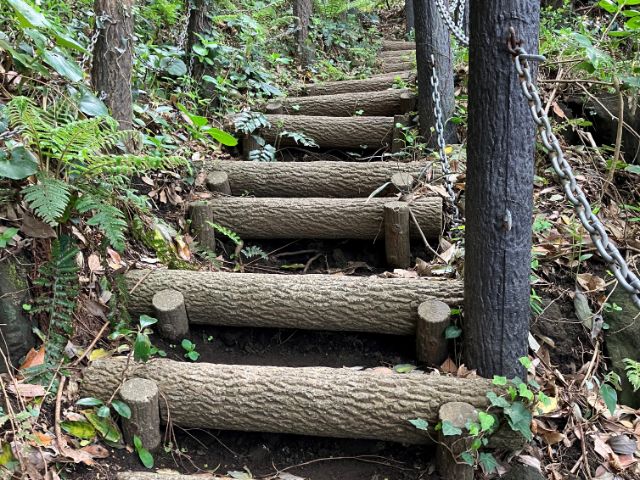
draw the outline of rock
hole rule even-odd
[[[501,476],[502,480],[545,480],[545,476],[539,471],[533,467],[521,464],[515,464],[507,474],[502,477]]]
[[[605,343],[606,351],[611,361],[613,369],[622,379],[622,390],[619,394],[619,402],[633,408],[640,408],[640,392],[633,392],[633,388],[626,377],[624,359],[629,358],[640,362],[640,316],[640,310],[633,303],[627,292],[618,286],[609,298],[608,302],[611,306],[615,304],[622,309],[604,313],[605,320],[609,327],[605,332]]]
[[[0,263],[0,329],[3,339],[0,343],[0,347],[15,368],[19,365],[19,361],[34,345],[34,339],[32,333],[32,325],[21,305],[30,302],[29,291],[25,273],[21,272],[18,263],[13,259],[6,259]],[[2,358],[0,361],[0,373],[7,372],[7,366]]]

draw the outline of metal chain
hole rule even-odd
[[[542,143],[547,151],[551,163],[568,199],[573,206],[582,224],[589,234],[595,246],[622,287],[631,294],[632,299],[636,306],[640,307],[640,279],[630,268],[614,243],[610,240],[602,223],[594,213],[568,162],[565,157],[559,142],[553,131],[548,117],[543,106],[539,92],[533,81],[529,61],[544,61],[545,57],[538,55],[530,55],[516,40],[513,30],[509,49],[515,59],[515,67],[519,77],[523,93],[527,99],[530,106],[530,110],[539,132]]]
[[[461,31],[466,33],[465,22],[465,15],[467,6],[466,5],[466,0],[459,0],[458,10],[457,25],[458,29]]]
[[[469,39],[465,32],[463,27],[464,17],[464,10],[458,20],[459,24],[453,19],[447,6],[445,5],[444,0],[434,0],[441,17],[452,35],[457,39],[459,43],[465,46],[469,46]]]
[[[81,63],[81,67],[83,71],[89,70],[92,68],[93,60],[93,53],[101,31],[104,29],[104,23],[111,18],[107,15],[101,15],[100,17],[96,17],[94,31],[90,39],[89,44],[82,58]]]
[[[186,39],[188,34],[188,29],[191,11],[194,7],[192,0],[188,0],[185,11],[183,16],[181,20],[181,29],[177,41],[177,46],[180,50],[184,49],[186,43]]]
[[[447,206],[452,216],[451,224],[447,234],[451,238],[453,229],[462,225],[463,221],[461,213],[457,205],[457,197],[455,193],[450,166],[449,159],[446,150],[446,144],[444,134],[444,127],[443,114],[441,106],[441,98],[439,88],[439,81],[436,67],[435,58],[432,54],[431,58],[432,74],[430,80],[432,88],[432,98],[435,120],[435,129],[437,136],[438,149],[445,186],[448,196]],[[426,166],[421,173],[419,178],[422,178],[426,170]]]

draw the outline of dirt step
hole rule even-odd
[[[326,82],[304,85],[301,89],[301,94],[312,95],[329,95],[354,92],[365,92],[385,90],[391,88],[395,85],[400,84],[415,83],[415,72],[406,71],[396,73],[375,75],[369,78],[360,80],[347,80]]]
[[[495,389],[489,380],[478,378],[461,378],[422,374],[382,374],[370,370],[336,369],[320,367],[299,368],[281,367],[263,367],[179,362],[159,359],[143,364],[128,362],[125,357],[94,361],[86,370],[81,388],[83,395],[108,400],[124,378],[138,377],[150,379],[157,383],[164,401],[160,402],[161,416],[166,422],[169,412],[173,424],[184,427],[299,434],[330,437],[373,439],[419,444],[429,442],[428,436],[409,423],[410,419],[421,418],[433,425],[437,425],[439,406],[451,402],[465,402],[483,410],[487,405],[486,392]]]
[[[272,127],[259,130],[260,134],[267,142],[281,146],[297,146],[296,142],[291,138],[281,135],[282,132],[292,132],[301,133],[311,139],[321,148],[361,148],[376,149],[390,145],[393,138],[394,128],[394,118],[383,116],[355,117],[344,117],[293,115],[265,115]]]
[[[343,116],[350,117],[355,115],[370,116],[392,116],[397,114],[406,113],[415,109],[416,97],[409,89],[389,89],[375,92],[359,92],[330,95],[324,95],[300,97],[290,97],[284,100],[269,103],[266,107],[267,113],[297,115],[330,116]]]
[[[391,180],[392,175],[399,173],[409,174],[416,180],[419,176],[421,171],[431,160],[422,162],[399,163],[393,162],[366,162],[323,161],[305,162],[265,162],[219,161],[202,163],[209,172],[226,172],[231,193],[238,196],[247,194],[258,197],[330,197],[347,198],[368,197],[372,192]],[[433,178],[439,181],[441,173],[438,165],[433,165]],[[390,185],[385,191],[380,192],[378,196],[383,196],[388,193],[397,193],[397,189]]]
[[[382,42],[383,51],[388,51],[411,50],[415,50],[416,46],[415,42],[399,41],[390,40],[386,40]]]
[[[331,331],[348,331],[371,332],[398,335],[414,335],[419,318],[418,306],[428,299],[439,299],[450,306],[461,305],[463,298],[462,282],[450,280],[337,276],[313,274],[305,275],[291,275],[164,270],[146,271],[131,271],[125,276],[130,292],[129,310],[132,315],[154,315],[153,298],[160,291],[171,289],[182,293],[190,324],[247,327],[268,327]]]
[[[189,207],[193,230],[200,242],[209,233],[206,222],[214,222],[231,229],[244,239],[352,239],[372,240],[384,238],[384,207],[390,199],[380,198],[365,199],[361,198],[278,198],[218,197],[209,200],[194,202]],[[442,199],[438,197],[423,197],[411,202],[409,206],[415,217],[423,234],[431,240],[439,237],[442,226]],[[415,223],[410,223],[410,238],[420,238],[421,234]]]

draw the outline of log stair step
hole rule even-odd
[[[369,116],[393,116],[397,114],[407,113],[415,109],[416,98],[414,93],[407,89],[389,89],[373,92],[363,92],[297,97],[289,97],[284,100],[272,102],[266,105],[266,112],[273,114],[305,115],[320,116],[343,116],[348,117],[356,115]]]
[[[405,71],[402,72],[381,74],[372,76],[366,79],[358,80],[348,80],[324,82],[309,84],[302,87],[300,93],[313,96],[322,95],[329,95],[345,93],[367,92],[385,90],[391,88],[400,81],[407,83],[415,83],[415,72]]]
[[[372,439],[417,444],[428,443],[429,437],[409,423],[409,419],[422,418],[434,426],[438,423],[440,406],[452,402],[464,402],[483,410],[488,404],[486,392],[495,389],[489,380],[478,378],[461,378],[422,374],[381,374],[374,371],[317,367],[296,368],[189,363],[160,359],[143,364],[128,363],[125,357],[95,360],[85,371],[81,389],[82,395],[108,400],[124,378],[139,377],[156,382],[164,401],[160,402],[160,416],[166,422],[170,414],[171,423],[181,427],[297,434],[330,437]]]
[[[415,71],[416,67],[415,63],[413,62],[395,61],[397,62],[383,62],[379,70],[383,73],[397,73],[407,71]]]
[[[415,42],[399,41],[390,40],[386,40],[382,42],[382,47],[383,51],[390,51],[411,50],[415,50],[416,46]]]
[[[415,50],[403,50],[399,51],[381,51],[378,56],[381,60],[400,59],[404,61],[415,61],[416,57],[416,53]]]

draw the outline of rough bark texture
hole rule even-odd
[[[413,42],[386,40],[382,42],[383,50],[387,51],[408,50],[416,50],[416,44],[417,43]],[[415,12],[415,5],[414,10]],[[416,20],[417,22],[417,15]]]
[[[383,51],[378,54],[379,58],[383,60],[391,60],[393,59],[407,61],[413,61],[416,59],[415,50],[402,50],[400,51]]]
[[[456,126],[447,121],[453,116],[455,109],[453,62],[449,32],[441,17],[433,0],[414,0],[415,17],[416,55],[419,88],[418,93],[418,110],[420,122],[420,132],[427,143],[432,148],[437,146],[437,137],[434,128],[436,122],[432,97],[433,89],[431,85],[432,68],[431,57],[435,58],[437,75],[439,80],[439,87],[443,117],[445,139],[446,143],[457,143]]]
[[[430,365],[440,366],[446,360],[448,355],[447,342],[445,335],[445,330],[450,324],[450,318],[451,312],[448,305],[440,301],[432,301],[422,302],[418,308],[418,319],[416,329],[416,341],[417,359]]]
[[[210,16],[213,0],[193,0],[193,6],[190,10],[185,51],[187,58],[196,57],[193,52],[193,47],[200,42],[199,36],[211,36],[212,25]],[[195,78],[201,78],[208,66],[194,58],[193,61],[193,71],[192,73]],[[191,0],[185,3],[190,6]]]
[[[415,64],[412,62],[405,62],[399,61],[401,62],[385,62],[380,66],[380,71],[384,73],[394,73],[398,72],[411,71],[415,70]]]
[[[397,113],[401,113],[403,96],[414,96],[408,89],[388,89],[374,92],[363,92],[300,97],[290,97],[282,102],[283,112],[291,115],[352,116],[361,110],[363,116],[392,116]]]
[[[182,293],[173,289],[160,290],[155,294],[152,300],[154,317],[158,320],[158,329],[162,337],[175,341],[179,341],[188,336],[189,328],[189,321]]]
[[[95,0],[94,9],[96,18],[105,17],[105,21],[95,28],[102,27],[93,52],[93,62],[91,76],[93,88],[99,93],[105,97],[105,103],[109,109],[113,118],[117,120],[121,129],[131,129],[133,125],[133,119],[131,81],[133,60],[133,32],[134,28],[133,9],[133,0]]]
[[[308,66],[311,62],[312,64],[313,52],[312,46],[308,39],[309,31],[309,25],[313,9],[313,0],[294,0],[293,5],[293,15],[297,17],[297,27],[296,34],[297,52],[300,63],[304,66]]]
[[[389,162],[370,162],[366,163],[333,161],[297,162],[253,162],[231,161],[215,161],[204,165],[208,169],[223,171],[227,173],[231,190],[237,195],[247,194],[259,197],[367,197],[375,190],[390,180],[395,173],[408,173],[416,179],[424,165],[420,162],[401,163]]]
[[[480,408],[487,406],[486,392],[492,389],[491,381],[479,378],[459,378],[421,374],[409,375],[381,375],[375,372],[317,367],[303,368],[243,366],[177,362],[169,360],[158,360],[145,364],[130,365],[130,373],[125,371],[126,360],[120,358],[94,361],[85,372],[82,388],[82,395],[108,399],[125,374],[154,380],[167,401],[161,403],[161,414],[166,421],[168,408],[173,423],[182,427],[285,433],[320,436],[373,439],[411,443],[427,443],[428,437],[409,423],[408,419],[423,418],[434,426],[438,420],[438,410],[442,404],[457,401],[466,402]]]
[[[231,195],[232,191],[229,182],[228,174],[223,171],[211,171],[207,176],[205,182],[208,190],[212,192],[221,194],[226,195]]]
[[[390,334],[410,335],[415,333],[419,304],[429,298],[438,298],[450,305],[459,305],[462,300],[462,282],[426,279],[381,278],[375,277],[342,277],[323,275],[290,275],[157,270],[152,273],[142,270],[128,273],[126,279],[130,289],[142,279],[142,283],[130,294],[129,310],[134,316],[153,312],[151,302],[156,292],[168,288],[176,289],[183,293],[191,324],[256,327],[297,328],[319,330],[374,332]]]
[[[214,253],[216,248],[215,237],[215,229],[207,222],[213,222],[214,220],[210,209],[194,205],[189,210],[190,232],[195,241],[210,251]]]
[[[202,217],[213,218],[213,222],[228,227],[244,239],[290,239],[297,238],[320,239],[354,239],[373,240],[378,237],[383,238],[383,206],[389,200],[382,198],[363,199],[321,198],[262,198],[229,197],[217,198],[191,204],[197,209],[210,210]],[[441,234],[442,199],[438,197],[427,197],[413,201],[409,206],[417,219],[423,232],[427,238],[436,238]],[[411,234],[414,239],[420,234],[412,224]]]
[[[391,141],[393,126],[393,117],[372,116],[368,117],[344,117],[287,115],[265,115],[273,127],[261,129],[260,133],[267,142],[274,143],[278,141],[279,146],[295,146],[293,139],[286,137],[280,138],[279,134],[284,131],[302,133],[313,140],[322,148],[358,148],[363,145],[369,148],[379,148]]]
[[[123,419],[123,435],[127,444],[134,445],[134,436],[139,437],[144,448],[150,451],[156,450],[161,445],[162,439],[160,428],[159,401],[159,392],[157,384],[151,380],[140,378],[129,378],[122,386],[119,392],[120,397],[124,403],[128,405],[131,411],[131,415],[129,419]]]
[[[410,215],[409,208],[405,202],[391,202],[384,205],[385,247],[387,264],[392,268],[397,268],[406,269],[410,267],[411,254],[410,243]]]
[[[354,92],[365,92],[385,90],[393,87],[398,80],[409,83],[414,81],[416,75],[412,72],[407,71],[397,73],[377,75],[363,80],[349,80],[326,82],[314,84],[310,84],[303,87],[303,93],[310,95],[330,95]]]
[[[404,9],[405,13],[405,17],[406,33],[409,35],[414,28],[415,21],[414,18],[414,11],[413,0],[405,0],[405,7]]]
[[[528,105],[522,93],[506,43],[510,26],[514,27],[529,53],[537,53],[539,25],[539,0],[496,0],[489,2],[472,2],[471,27],[469,96],[469,128],[466,190],[465,195],[466,230],[465,281],[466,292],[464,336],[466,364],[484,376],[505,375],[510,377],[525,374],[517,359],[526,354],[530,314],[529,295],[534,159],[534,125]]]

